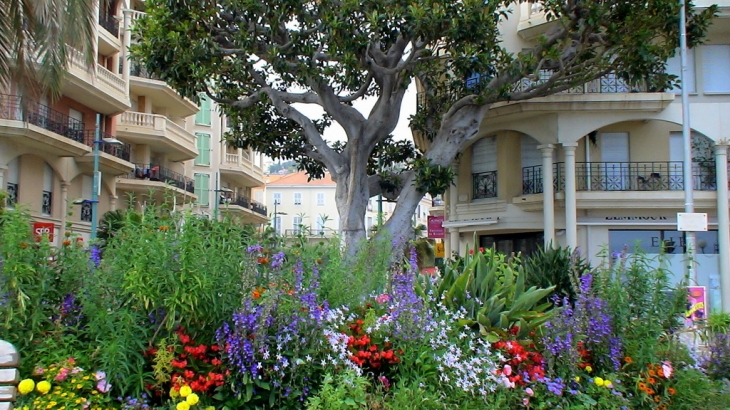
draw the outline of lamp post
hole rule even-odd
[[[96,118],[95,131],[93,145],[94,166],[93,171],[93,186],[92,197],[90,201],[91,205],[91,224],[90,241],[95,240],[97,235],[98,215],[98,206],[101,184],[101,173],[99,169],[100,155],[100,144],[107,144],[122,145],[121,141],[113,138],[102,139],[100,127],[101,119],[101,114],[97,113]]]
[[[279,203],[279,201],[275,199],[274,202],[274,211],[273,215],[274,221],[273,222],[274,227],[275,235],[278,234],[277,219],[278,215],[287,215],[287,213],[285,212],[279,212],[277,211],[277,207]]]

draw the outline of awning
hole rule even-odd
[[[487,218],[463,219],[459,220],[444,221],[442,225],[445,228],[457,228],[469,226],[474,226],[476,227],[492,225],[498,223],[499,218],[494,218],[491,217]]]

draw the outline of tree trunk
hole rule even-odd
[[[368,202],[370,198],[367,171],[366,173],[367,157],[357,163],[354,159],[350,165],[350,172],[346,174],[332,175],[336,183],[336,204],[340,218],[339,223],[340,234],[346,255],[354,256],[361,244],[366,238],[365,216]]]

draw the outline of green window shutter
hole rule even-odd
[[[209,206],[209,190],[210,174],[201,174],[195,173],[195,193],[198,197],[198,203],[202,206]]]
[[[198,153],[198,157],[196,157],[195,161],[195,165],[210,165],[210,151],[211,153],[210,144],[210,134],[200,133],[195,133],[196,137],[196,141]]]
[[[211,125],[211,106],[210,99],[206,96],[201,95],[200,100],[200,109],[198,113],[196,113],[195,120],[195,124],[207,125]]]

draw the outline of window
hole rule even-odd
[[[666,90],[676,93],[680,93],[682,88],[686,88],[689,93],[696,93],[695,70],[695,66],[694,49],[689,49],[687,55],[687,71],[685,80],[686,82],[686,87],[682,84],[678,87]],[[666,70],[668,74],[676,75],[679,81],[681,78],[681,64],[679,50],[677,50],[675,56],[667,60],[667,65]]]
[[[324,193],[320,193],[322,192],[318,193],[317,194],[317,205],[320,206],[324,206],[325,204],[325,197]]]
[[[41,212],[45,215],[52,215],[52,201],[53,179],[53,169],[46,162],[44,165],[44,176],[42,198],[41,208]]]
[[[301,216],[294,216],[293,219],[293,225],[292,223],[293,229],[295,234],[299,234],[301,232],[302,218]]]
[[[6,206],[12,208],[17,204],[19,197],[19,161],[17,157],[8,163],[7,178],[6,187],[7,192],[6,201]]]
[[[702,64],[702,71],[704,86],[704,92],[714,92],[719,93],[726,92],[730,92],[730,78],[725,70],[730,66],[730,45],[705,45],[701,46]]]
[[[683,232],[671,230],[609,230],[609,248],[612,254],[621,253],[624,249],[631,254],[638,249],[650,254],[659,254],[663,246],[666,254],[679,254],[684,253],[685,236]],[[717,231],[709,231],[705,232],[696,232],[696,249],[698,254],[717,254],[719,250],[719,244]]]
[[[277,192],[276,192],[274,193],[273,194],[273,200],[276,205],[281,204],[281,193]]]
[[[282,220],[281,216],[275,216],[274,221],[274,226],[275,232],[279,235],[283,234],[282,233]]]
[[[198,204],[202,206],[209,206],[210,178],[210,174],[196,173],[194,175],[195,182],[194,180],[195,193],[198,198]]]
[[[498,193],[497,188],[497,155],[496,151],[497,145],[496,140],[496,136],[482,138],[472,146],[472,167],[473,189],[473,199],[486,198],[492,198],[497,197]]]
[[[211,154],[210,139],[211,139],[210,134],[202,133],[195,133],[196,137],[196,142],[198,153],[198,155],[195,160],[195,165],[210,165],[210,152]]]
[[[211,104],[210,99],[206,96],[200,94],[200,110],[196,113],[195,118],[195,123],[201,125],[211,125]]]
[[[294,193],[294,205],[301,205],[302,203],[302,194],[300,193]]]
[[[87,175],[82,175],[82,199],[87,200],[91,199],[93,191],[93,185],[94,177]],[[81,206],[80,220],[86,222],[91,222],[93,217],[92,212],[92,203],[85,201]]]
[[[321,216],[317,216],[316,226],[317,228],[317,234],[324,234],[325,223],[324,218],[324,217],[320,215]]]
[[[258,191],[256,192],[255,193],[255,200],[258,202],[263,202],[263,193],[262,191]]]

